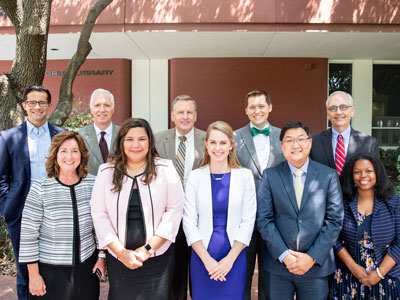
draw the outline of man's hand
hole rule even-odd
[[[294,264],[295,262],[296,264],[297,259],[296,261],[296,257],[289,253],[283,260],[283,262],[286,266],[287,268],[290,265]]]
[[[287,269],[292,273],[296,275],[302,275],[306,273],[314,264],[314,259],[310,256],[308,254],[291,250],[288,252],[296,258],[296,262],[290,265],[287,265]]]

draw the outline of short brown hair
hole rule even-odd
[[[265,96],[267,104],[270,105],[271,105],[271,99],[269,94],[264,90],[258,89],[260,90],[254,90],[250,92],[246,95],[245,102],[245,108],[247,108],[248,104],[248,99],[251,97],[261,96],[261,95]]]
[[[88,152],[83,139],[78,133],[70,131],[63,131],[54,136],[51,143],[49,151],[49,155],[46,161],[46,170],[48,178],[59,177],[60,168],[57,162],[57,156],[59,149],[64,142],[69,139],[75,139],[78,145],[81,156],[81,160],[79,165],[77,168],[77,173],[80,178],[85,178],[88,173],[88,158],[89,160]]]
[[[229,124],[223,121],[215,121],[209,125],[207,130],[206,133],[205,141],[208,141],[210,134],[212,130],[216,130],[221,132],[227,136],[232,146],[232,149],[228,157],[228,164],[230,168],[240,168],[241,166],[237,157],[235,149],[235,142],[233,134],[233,130]],[[210,157],[208,154],[206,147],[204,143],[204,147],[203,158],[200,166],[204,166],[210,163]]]

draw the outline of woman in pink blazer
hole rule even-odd
[[[92,216],[100,248],[107,248],[107,265],[110,283],[109,300],[118,299],[170,299],[171,276],[173,269],[173,250],[171,246],[175,239],[183,213],[184,194],[179,177],[171,161],[159,158],[154,145],[154,138],[149,123],[143,119],[128,119],[123,124],[114,145],[114,155],[109,163],[100,166],[91,198]]]

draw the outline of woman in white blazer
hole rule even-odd
[[[256,211],[256,197],[254,180],[251,171],[240,167],[235,151],[235,145],[232,128],[226,123],[222,121],[217,121],[209,125],[206,135],[204,157],[200,168],[191,172],[186,185],[186,198],[184,209],[183,226],[188,244],[192,246],[191,266],[192,296],[193,300],[202,299],[243,299],[246,276],[246,255],[244,249],[249,244],[254,226]]]

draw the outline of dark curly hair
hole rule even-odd
[[[341,174],[340,179],[343,194],[343,198],[347,201],[352,201],[354,196],[357,191],[357,187],[355,187],[353,176],[353,170],[355,162],[359,160],[367,160],[371,162],[374,168],[376,179],[376,183],[374,187],[375,195],[378,198],[382,199],[387,198],[393,195],[394,191],[393,186],[388,177],[385,169],[380,159],[370,153],[359,153],[352,157],[345,165]]]
[[[155,158],[158,157],[158,154],[155,147],[154,136],[151,128],[149,123],[145,119],[137,118],[130,118],[125,121],[120,128],[118,136],[114,143],[114,154],[111,158],[111,162],[114,164],[115,168],[113,176],[113,184],[114,186],[112,190],[115,192],[119,192],[122,187],[122,180],[125,173],[126,175],[127,161],[127,157],[124,151],[124,139],[128,132],[132,128],[144,128],[147,134],[149,147],[148,152],[146,158],[146,167],[144,173],[144,177],[141,181],[145,184],[149,184],[157,175],[156,173],[155,162]]]

